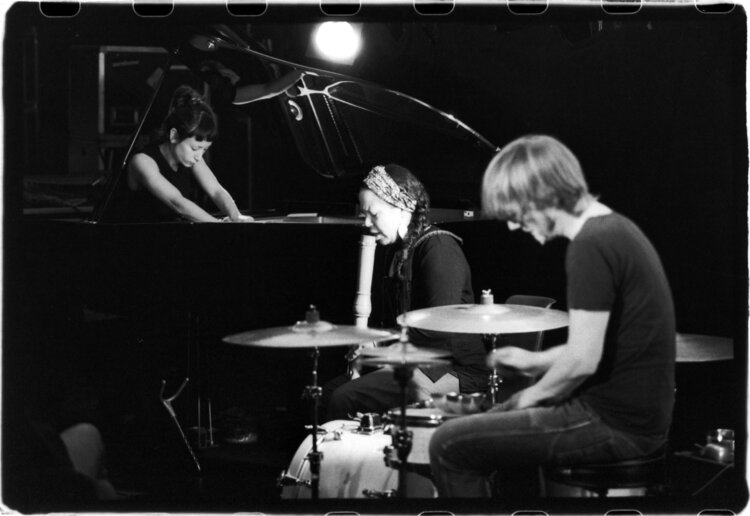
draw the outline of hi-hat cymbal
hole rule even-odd
[[[304,348],[330,347],[365,344],[371,342],[381,342],[398,338],[398,335],[387,331],[353,326],[336,325],[323,321],[312,322],[299,322],[292,326],[276,327],[249,331],[224,337],[222,341],[233,344],[256,347],[289,349]]]
[[[403,325],[410,327],[443,332],[489,334],[523,333],[549,330],[568,326],[568,315],[565,311],[523,305],[507,304],[460,304],[434,307],[411,311],[399,317],[398,322]]]
[[[428,367],[440,365],[447,365],[451,363],[448,359],[429,357],[419,354],[411,354],[413,355],[401,354],[403,355],[383,356],[375,356],[358,359],[362,364],[374,366],[412,367]]]
[[[732,339],[723,337],[693,334],[685,334],[677,333],[676,338],[676,362],[701,362],[725,360],[729,360],[733,358],[733,343]]]
[[[363,358],[392,358],[397,359],[405,356],[415,359],[430,359],[450,356],[451,352],[447,350],[432,348],[418,347],[408,342],[398,342],[384,347],[366,348],[362,349],[360,353]]]

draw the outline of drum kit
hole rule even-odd
[[[311,384],[305,387],[304,397],[312,403],[312,423],[309,436],[298,450],[289,469],[280,478],[281,486],[293,486],[286,496],[319,498],[322,485],[324,496],[335,497],[407,497],[432,496],[431,481],[426,488],[424,483],[429,474],[429,460],[427,449],[432,432],[444,421],[461,414],[461,410],[437,411],[432,399],[414,406],[407,406],[407,385],[415,369],[448,364],[450,352],[429,348],[421,348],[408,343],[407,332],[408,327],[444,332],[481,334],[494,345],[499,334],[537,332],[568,326],[568,314],[563,311],[522,305],[495,304],[485,291],[479,304],[449,305],[406,312],[397,319],[402,328],[401,334],[367,327],[338,325],[321,320],[316,308],[311,305],[304,320],[290,326],[249,331],[225,337],[224,342],[237,345],[266,348],[310,350],[313,361]],[[377,431],[380,425],[373,426],[373,418],[381,419],[380,415],[364,414],[359,421],[332,421],[318,425],[318,407],[322,390],[318,383],[319,347],[362,346],[373,343],[380,347],[362,347],[358,361],[364,365],[391,368],[402,392],[401,405],[382,416],[393,424],[390,430],[390,446],[387,442],[388,432]],[[677,334],[677,362],[695,362],[731,359],[733,344],[730,339],[697,335]],[[347,479],[335,477],[342,472],[335,468],[330,469],[331,475],[321,481],[320,469],[323,456],[318,444],[332,447],[326,452],[330,460],[353,461],[361,451],[373,459],[377,450],[381,457],[374,467],[362,456],[355,466],[360,473],[345,475]],[[489,393],[483,398],[491,407],[495,400],[497,372],[492,371]],[[379,474],[380,489],[362,489],[351,479],[371,479],[377,483]],[[458,406],[479,406],[475,398],[453,401]],[[417,432],[418,446],[412,451],[413,430]],[[394,469],[398,471],[397,486],[394,490]],[[382,459],[390,467],[382,468]],[[295,475],[287,474],[293,468]],[[390,345],[382,344],[398,340]]]
[[[228,336],[223,339],[227,343],[244,346],[285,349],[310,349],[313,360],[311,385],[305,387],[305,396],[312,403],[312,422],[308,444],[311,448],[305,457],[309,466],[309,481],[290,480],[310,487],[312,499],[320,497],[320,467],[323,455],[318,449],[319,430],[318,417],[319,399],[323,391],[318,383],[318,368],[319,348],[341,346],[360,346],[374,342],[380,347],[363,347],[358,360],[361,364],[378,367],[387,366],[391,368],[401,390],[401,406],[389,413],[390,420],[399,422],[391,430],[391,451],[396,451],[391,464],[398,466],[398,489],[382,496],[405,496],[407,492],[407,459],[412,447],[412,432],[408,431],[407,385],[416,368],[449,364],[450,352],[429,348],[418,348],[407,341],[407,327],[450,332],[492,334],[542,331],[567,325],[567,314],[561,311],[527,306],[494,304],[483,296],[482,304],[453,305],[407,312],[398,319],[403,329],[400,334],[366,327],[337,325],[321,320],[318,310],[313,306],[307,311],[305,320],[289,326],[249,331]],[[425,451],[419,453],[426,462]],[[382,344],[399,339],[390,345]]]

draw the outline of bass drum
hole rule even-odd
[[[334,420],[318,426],[326,433],[319,436],[317,446],[322,455],[320,469],[319,498],[373,498],[384,497],[395,493],[398,486],[398,471],[386,466],[384,448],[391,445],[391,436],[380,429],[369,432],[360,432],[358,421]],[[297,450],[284,474],[287,479],[297,479],[296,485],[282,486],[281,499],[312,499],[312,490],[309,484],[310,474],[308,454],[312,451],[312,437],[308,435]],[[406,498],[433,498],[437,495],[434,486],[430,480],[420,475],[408,473]]]
[[[424,477],[431,478],[429,454],[429,446],[430,440],[436,429],[445,421],[462,415],[448,413],[438,408],[410,406],[406,408],[406,421],[407,429],[412,432],[412,447],[407,458],[407,469],[412,472]],[[391,424],[391,428],[396,429],[401,424],[401,409],[397,408],[387,412],[383,419]],[[390,456],[392,460],[393,467],[397,467],[398,462],[396,453],[394,449]]]

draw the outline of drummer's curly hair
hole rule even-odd
[[[400,280],[404,277],[404,266],[413,250],[416,240],[426,231],[429,226],[428,216],[430,207],[430,198],[423,184],[413,173],[403,166],[393,163],[384,166],[385,170],[391,177],[397,185],[416,200],[416,205],[405,235],[402,240],[396,269]]]
[[[171,100],[169,111],[162,125],[160,137],[167,139],[170,129],[176,129],[178,138],[181,140],[192,137],[199,141],[214,141],[218,136],[218,123],[216,114],[200,93],[188,85],[181,85],[175,91]]]

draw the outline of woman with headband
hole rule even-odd
[[[365,218],[365,224],[380,245],[389,246],[386,257],[384,326],[396,325],[396,317],[406,311],[443,305],[473,303],[474,297],[471,282],[471,271],[460,245],[462,239],[451,233],[433,226],[428,222],[429,197],[422,183],[407,168],[394,164],[374,167],[363,181],[359,196],[360,209]],[[410,329],[409,336],[411,343],[417,346],[435,347],[451,351],[454,364],[415,370],[408,393],[410,403],[429,398],[432,392],[470,392],[483,391],[487,384],[486,352],[480,338],[475,335],[440,333]],[[400,405],[400,390],[390,369],[384,368],[365,374],[336,388],[327,403],[327,416],[329,420],[346,418],[359,412],[382,412]]]

